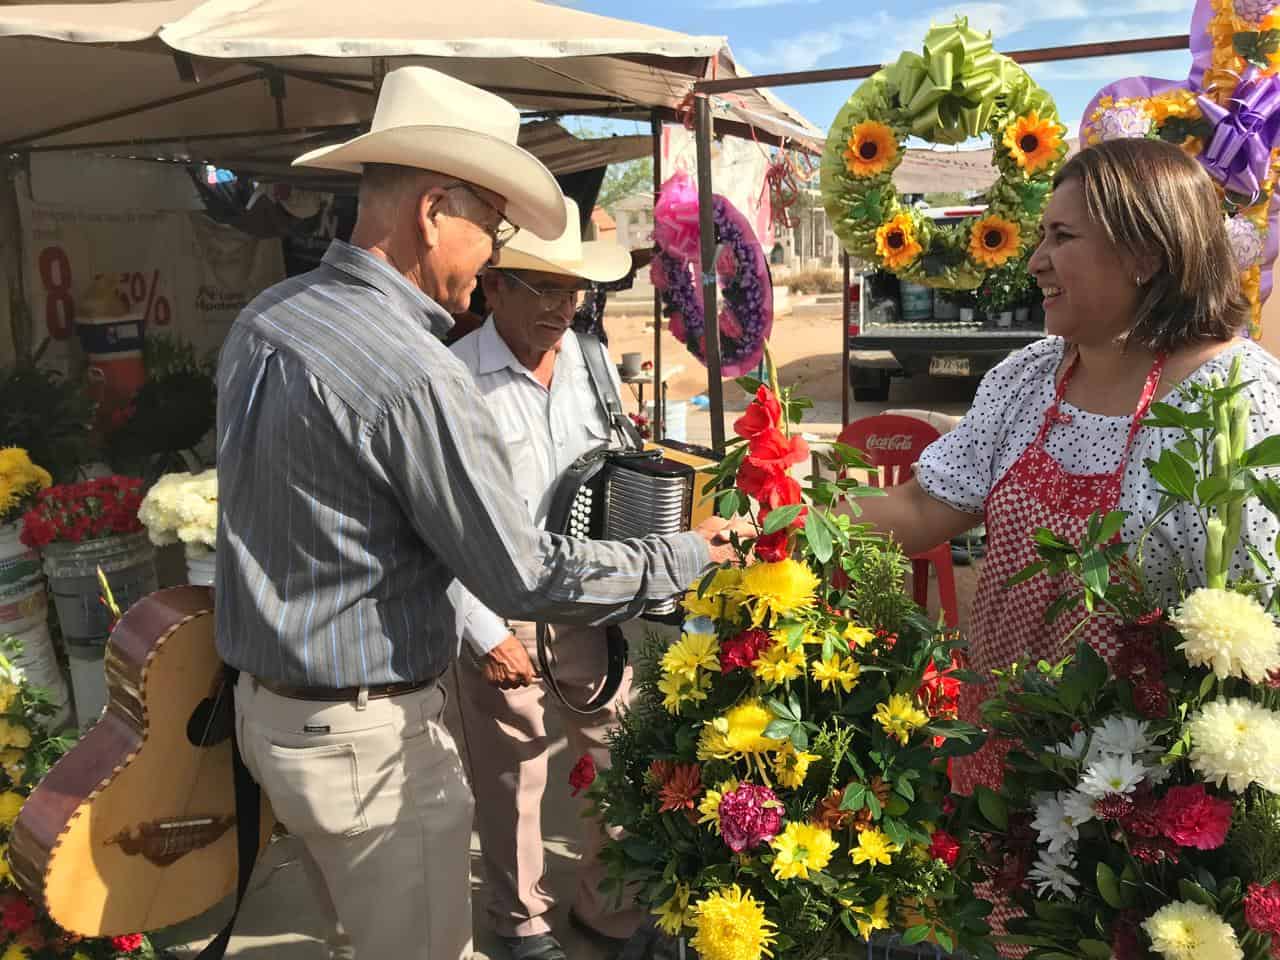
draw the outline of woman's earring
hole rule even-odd
[[[1145,283],[1141,275],[1135,275],[1135,285],[1140,287]]]

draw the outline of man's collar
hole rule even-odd
[[[443,337],[453,325],[453,318],[442,306],[411,283],[384,260],[367,251],[335,238],[322,258],[324,263],[368,285],[401,304],[409,314],[418,318],[434,336]]]

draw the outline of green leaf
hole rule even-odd
[[[1123,899],[1120,892],[1119,881],[1115,872],[1106,862],[1099,862],[1096,869],[1096,886],[1105,903],[1115,909],[1123,909]]]
[[[931,927],[927,924],[920,924],[910,928],[903,934],[901,943],[906,946],[917,944],[925,940],[930,935]]]
[[[937,942],[945,952],[952,953],[955,948],[953,938],[943,929],[939,928],[935,930],[935,935]]]
[[[1216,676],[1212,673],[1207,673],[1202,680],[1199,688],[1198,697],[1202,700],[1210,694],[1214,687]]]
[[[1047,624],[1052,624],[1063,614],[1080,603],[1081,598],[1080,594],[1065,594],[1056,599],[1046,610],[1044,614],[1044,619]]]
[[[1165,449],[1157,461],[1147,460],[1147,466],[1152,476],[1166,492],[1185,500],[1193,500],[1196,478],[1194,466],[1172,449]]]
[[[1121,530],[1128,516],[1126,511],[1112,511],[1106,515],[1102,522],[1098,535],[1097,542],[1103,544],[1110,542]]]
[[[1052,531],[1047,528],[1039,528],[1034,533],[1033,537],[1035,544],[1039,547],[1057,551],[1073,551],[1074,547]]]
[[[905,799],[911,801],[915,799],[915,793],[909,779],[900,779],[895,782],[895,791]]]
[[[1003,798],[989,788],[979,785],[975,791],[978,807],[984,818],[993,826],[1002,831],[1008,828],[1008,813],[1007,806]]]
[[[1006,580],[1004,586],[1009,588],[1030,580],[1048,568],[1049,564],[1045,561],[1040,561],[1029,565],[1018,572]]]
[[[1243,460],[1244,465],[1248,467],[1267,467],[1280,465],[1280,435],[1273,435],[1267,437],[1246,451]]]
[[[809,745],[808,735],[804,724],[797,723],[793,725],[790,735],[790,740],[797,751],[805,751]]]
[[[771,739],[784,740],[791,737],[793,729],[798,726],[795,721],[787,719],[775,719],[769,723],[764,732],[764,736]]]
[[[1110,960],[1112,953],[1111,946],[1107,943],[1102,941],[1089,939],[1083,939],[1077,942],[1077,946],[1084,955],[1089,958],[1096,958],[1096,960]]]
[[[1182,898],[1208,907],[1216,912],[1218,908],[1217,899],[1201,885],[1185,878],[1178,881],[1179,892]]]
[[[853,783],[846,789],[840,806],[841,810],[856,811],[861,810],[865,805],[865,799],[868,792],[867,785],[860,783]]]
[[[874,791],[868,790],[865,796],[865,801],[867,808],[871,814],[873,819],[878,820],[881,818],[883,812],[882,807],[877,796]]]
[[[819,515],[819,510],[810,510],[806,518],[805,531],[807,541],[816,559],[821,563],[825,564],[833,554],[833,543],[830,531]],[[765,523],[772,518],[772,513]]]
[[[1097,596],[1104,596],[1110,577],[1109,565],[1103,553],[1092,550],[1083,556],[1082,578],[1087,588]]]
[[[754,396],[757,392],[760,386],[764,385],[762,381],[754,377],[745,375],[736,378],[734,382],[742,388],[745,393]]]
[[[789,526],[799,515],[804,506],[800,504],[794,504],[776,508],[770,511],[763,525],[763,534],[769,534],[774,533]]]
[[[771,697],[766,700],[766,705],[776,717],[795,722],[802,719],[797,709],[794,712],[789,704],[784,704],[779,698]]]

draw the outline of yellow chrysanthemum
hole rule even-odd
[[[820,871],[828,865],[838,846],[829,829],[807,823],[789,822],[783,832],[770,842],[776,854],[771,868],[775,877],[780,880],[797,878],[808,879],[809,871]]]
[[[19,691],[18,685],[6,680],[0,680],[0,713],[7,713],[13,705]]]
[[[797,750],[791,742],[787,740],[779,749],[774,758],[773,765],[776,778],[780,785],[792,789],[799,788],[803,783],[810,765],[814,761],[820,759],[819,755]]]
[[[889,899],[887,895],[881,895],[871,907],[850,907],[855,924],[864,940],[869,938],[875,930],[889,929]]]
[[[15,747],[21,749],[27,749],[31,743],[31,734],[27,727],[20,722],[7,720],[0,720],[0,748]]]
[[[995,268],[1002,265],[1011,258],[1017,255],[1021,245],[1021,232],[1017,223],[993,215],[982,218],[972,226],[969,247],[969,252],[974,261],[988,268]]]
[[[691,915],[691,911],[689,907],[690,889],[687,884],[678,883],[672,896],[652,912],[657,917],[656,926],[669,936],[679,936]]]
[[[8,846],[7,842],[0,845],[0,885],[5,885],[12,884],[12,873],[7,858]]]
[[[814,662],[810,668],[811,675],[820,685],[823,690],[830,690],[839,685],[846,694],[851,692],[857,682],[860,672],[860,666],[850,657],[843,657],[836,654],[829,658]]]
[[[696,588],[687,592],[684,601],[684,608],[689,617],[707,616],[716,619],[730,619],[737,615],[739,604],[734,592],[741,579],[741,571],[737,568],[720,568],[716,573],[712,581],[700,598]]]
[[[890,840],[886,834],[877,828],[865,829],[858,836],[858,846],[849,852],[854,865],[869,864],[873,870],[876,865],[889,865],[892,861],[892,856],[901,849]]]
[[[788,558],[777,562],[753,564],[743,571],[738,593],[751,613],[753,626],[759,627],[769,616],[778,617],[812,607],[816,601],[816,591],[820,579],[807,565]]]
[[[896,738],[903,746],[908,742],[911,732],[927,724],[929,719],[928,715],[916,706],[912,697],[905,694],[893,694],[887,703],[882,703],[877,706],[873,718],[879,722],[887,735]]]
[[[0,960],[28,960],[30,955],[28,949],[17,943],[12,943],[6,949],[2,956],[0,954]]]
[[[1157,124],[1161,124],[1171,117],[1176,118],[1199,119],[1201,114],[1194,95],[1188,90],[1172,90],[1153,97],[1147,102],[1146,107]]]
[[[696,681],[699,669],[717,671],[721,668],[718,660],[719,648],[717,639],[714,635],[702,634],[684,634],[680,640],[668,648],[661,659],[661,669],[665,674],[681,676],[690,681]]]
[[[888,268],[897,270],[908,265],[922,252],[922,247],[916,236],[914,224],[907,214],[898,214],[877,229],[876,236],[876,251]]]
[[[1153,948],[1168,960],[1241,960],[1243,953],[1232,927],[1212,910],[1198,903],[1180,901],[1166,905],[1158,910],[1141,925],[1151,939]]]
[[[1017,118],[1005,128],[1003,143],[1019,166],[1028,173],[1035,173],[1053,163],[1059,156],[1063,142],[1062,138],[1065,128],[1060,124],[1050,119],[1042,119],[1035,110]]]
[[[762,904],[734,883],[709,895],[695,906],[691,925],[696,931],[690,942],[702,960],[758,960],[762,957],[772,956],[771,946],[774,941],[773,929],[776,925],[767,919]]]
[[[879,122],[868,120],[854,126],[843,154],[847,169],[854,177],[870,177],[880,174],[892,163],[898,152],[898,141],[891,128]]]
[[[14,785],[20,784],[24,778],[26,773],[25,752],[14,749],[7,749],[0,752],[0,766],[9,780]]]
[[[698,759],[731,759],[741,755],[751,755],[769,752],[779,748],[783,741],[764,736],[764,731],[777,718],[758,698],[743,701],[727,711],[725,715],[705,724],[698,745]]]
[[[753,674],[769,686],[776,686],[804,675],[806,661],[802,647],[792,650],[785,639],[777,640],[752,663]]]
[[[841,636],[851,648],[864,646],[875,639],[875,632],[865,627],[851,623],[842,630]]]
[[[664,694],[663,706],[670,713],[678,715],[685,704],[699,702],[706,699],[707,693],[711,686],[711,678],[707,673],[697,675],[692,681],[682,674],[666,675],[660,678],[657,684],[658,690]]]
[[[25,797],[13,791],[0,792],[0,827],[6,828],[11,827],[23,805]]]
[[[714,832],[719,834],[720,830],[719,807],[724,795],[738,789],[739,783],[736,778],[732,778],[719,784],[715,790],[708,789],[699,804],[698,811],[701,815],[698,821],[699,824],[710,824]]]

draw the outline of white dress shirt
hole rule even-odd
[[[544,526],[556,486],[567,467],[587,451],[613,442],[607,414],[594,389],[583,353],[584,347],[602,350],[616,397],[622,388],[614,365],[598,340],[581,341],[571,329],[565,332],[555,363],[549,390],[516,357],[499,334],[491,315],[483,326],[457,341],[451,349],[470,371],[488,410],[508,441],[516,490],[523,496],[534,524]],[[456,581],[449,590],[458,616],[459,632],[480,656],[497,646],[510,633],[505,620],[487,608]]]

